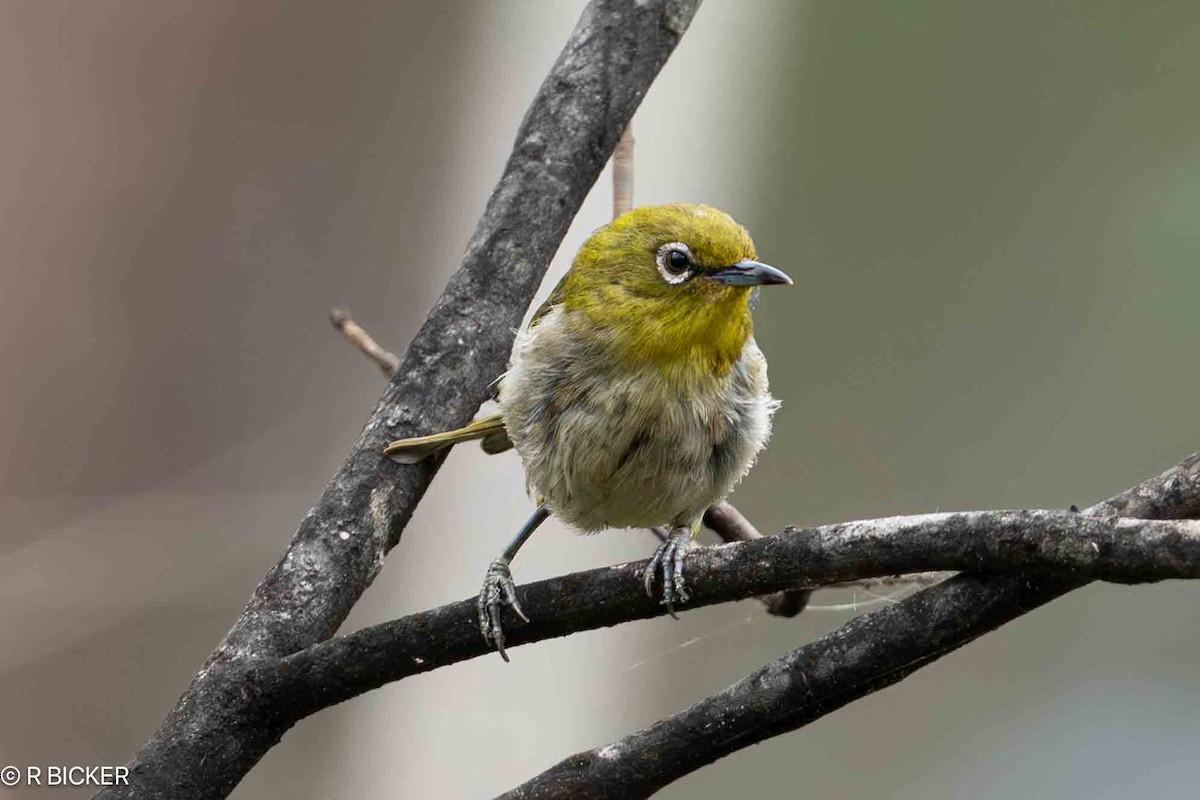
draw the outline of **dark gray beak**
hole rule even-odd
[[[708,273],[710,277],[726,285],[735,286],[780,285],[790,285],[794,282],[782,271],[774,267],[756,261],[744,260],[713,273]]]

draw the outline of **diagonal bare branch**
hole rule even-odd
[[[767,665],[719,693],[644,730],[606,746],[572,756],[500,797],[510,800],[644,798],[690,772],[742,748],[807,724],[859,697],[892,684],[926,664],[970,641],[958,633],[967,626],[978,636],[1022,614],[1025,608],[1042,604],[1070,590],[1074,583],[1058,578],[1032,583],[1023,576],[1008,574],[987,579],[976,575],[960,576],[879,611],[857,617],[839,629]],[[1006,601],[982,605],[974,604],[976,590],[985,585],[1005,590]]]
[[[440,458],[402,467],[379,457],[384,444],[392,439],[456,427],[467,421],[487,395],[489,385],[504,367],[518,325],[574,215],[611,154],[637,106],[690,23],[700,0],[591,0],[521,123],[511,156],[468,245],[462,262],[406,352],[346,461],[302,523],[279,561],[259,584],[247,606],[161,726],[130,763],[130,784],[101,791],[102,798],[159,796],[186,799],[224,797],[263,753],[276,743],[288,725],[271,709],[255,705],[240,682],[251,663],[280,658],[331,636],[379,570],[440,465]]]

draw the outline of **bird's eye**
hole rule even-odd
[[[678,242],[671,242],[660,247],[657,253],[656,261],[660,274],[667,283],[674,284],[681,283],[691,277],[692,271],[692,261],[690,251],[686,244]]]

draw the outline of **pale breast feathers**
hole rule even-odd
[[[586,334],[573,332],[563,319],[565,310],[556,305],[539,314],[535,324],[518,335],[509,369],[501,381],[500,400],[509,435],[523,460],[530,490],[559,517],[583,530],[686,523],[698,517],[708,505],[724,498],[749,468],[770,434],[770,417],[778,404],[769,396],[764,358],[752,339],[747,342],[742,356],[726,375],[679,387],[654,368],[616,368],[600,359]]]

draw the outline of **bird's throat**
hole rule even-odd
[[[743,349],[754,332],[746,292],[731,293],[715,302],[699,305],[691,303],[663,304],[626,303],[623,309],[628,316],[618,325],[603,325],[592,331],[618,365],[631,367],[652,365],[661,370],[665,376],[683,382],[724,376],[742,356]]]

